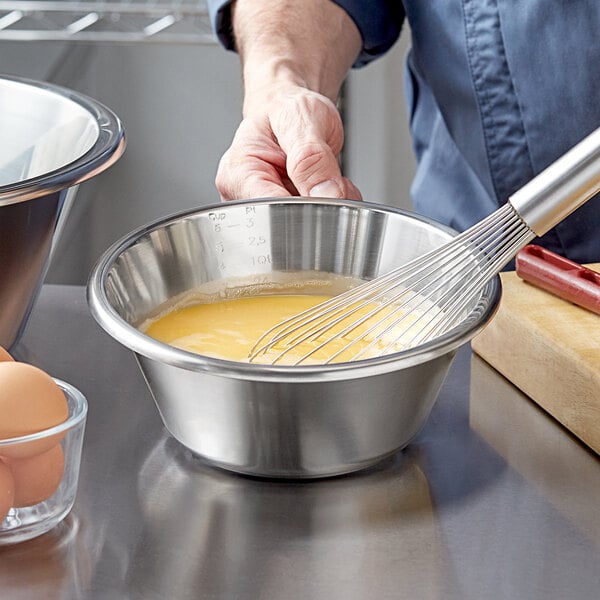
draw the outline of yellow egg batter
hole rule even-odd
[[[249,362],[249,354],[260,337],[272,327],[284,320],[327,300],[330,296],[302,295],[262,295],[202,304],[195,304],[176,309],[152,322],[144,328],[145,334],[176,347],[203,355],[235,361]],[[349,341],[358,337],[370,327],[368,321],[358,329],[316,351],[302,364],[321,364],[326,362],[346,346]],[[366,350],[362,358],[381,355],[392,336],[399,332],[395,329],[385,340],[371,347],[369,341],[360,339],[348,349],[335,356],[331,362],[343,362],[351,360],[360,350]],[[293,364],[320,345],[323,339],[311,339],[303,342],[277,360],[277,364]],[[277,345],[252,360],[258,363],[272,363],[283,350]],[[399,343],[394,346],[394,352],[406,347]],[[336,324],[336,331],[340,331],[346,323]],[[367,315],[368,307],[360,310],[362,315]]]

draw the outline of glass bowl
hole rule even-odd
[[[65,395],[68,405],[68,419],[58,425],[34,434],[8,439],[0,439],[0,467],[16,470],[15,456],[32,455],[31,449],[36,449],[32,456],[18,459],[29,463],[21,463],[21,487],[14,485],[16,501],[19,494],[18,506],[12,506],[0,524],[0,545],[11,544],[34,538],[48,531],[64,519],[73,506],[77,490],[82,447],[87,411],[87,402],[85,396],[73,386],[58,379],[54,379]],[[0,489],[0,494],[7,492]]]

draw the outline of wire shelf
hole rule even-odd
[[[26,0],[0,0],[0,40],[21,41],[67,41],[116,43],[150,42],[212,44],[217,43],[210,24],[206,3],[202,0],[150,1],[142,0],[112,1]]]

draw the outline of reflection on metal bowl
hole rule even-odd
[[[224,468],[256,476],[304,478],[330,476],[355,471],[375,463],[408,444],[425,423],[457,348],[474,336],[493,315],[501,292],[496,279],[484,289],[468,319],[444,336],[410,350],[357,362],[293,367],[239,363],[194,354],[161,343],[140,332],[138,326],[175,299],[200,293],[209,296],[296,290],[309,287],[315,293],[332,293],[342,280],[368,280],[452,238],[453,232],[428,220],[406,212],[361,202],[289,198],[238,202],[215,205],[171,216],[132,232],[108,250],[93,270],[87,290],[92,315],[111,336],[135,352],[164,422],[171,434],[195,453]]]
[[[50,261],[51,252],[79,184],[106,169],[120,157],[125,147],[124,131],[118,119],[111,111],[90,98],[51,84],[3,76],[0,80],[0,130],[3,134],[0,149],[0,314],[0,345],[9,348],[16,343],[25,325]]]

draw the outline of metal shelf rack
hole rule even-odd
[[[78,1],[62,0],[0,0],[0,40],[25,41],[67,41],[117,43],[152,42],[203,44],[216,44],[210,24],[205,0],[134,0],[114,1],[82,0]]]

